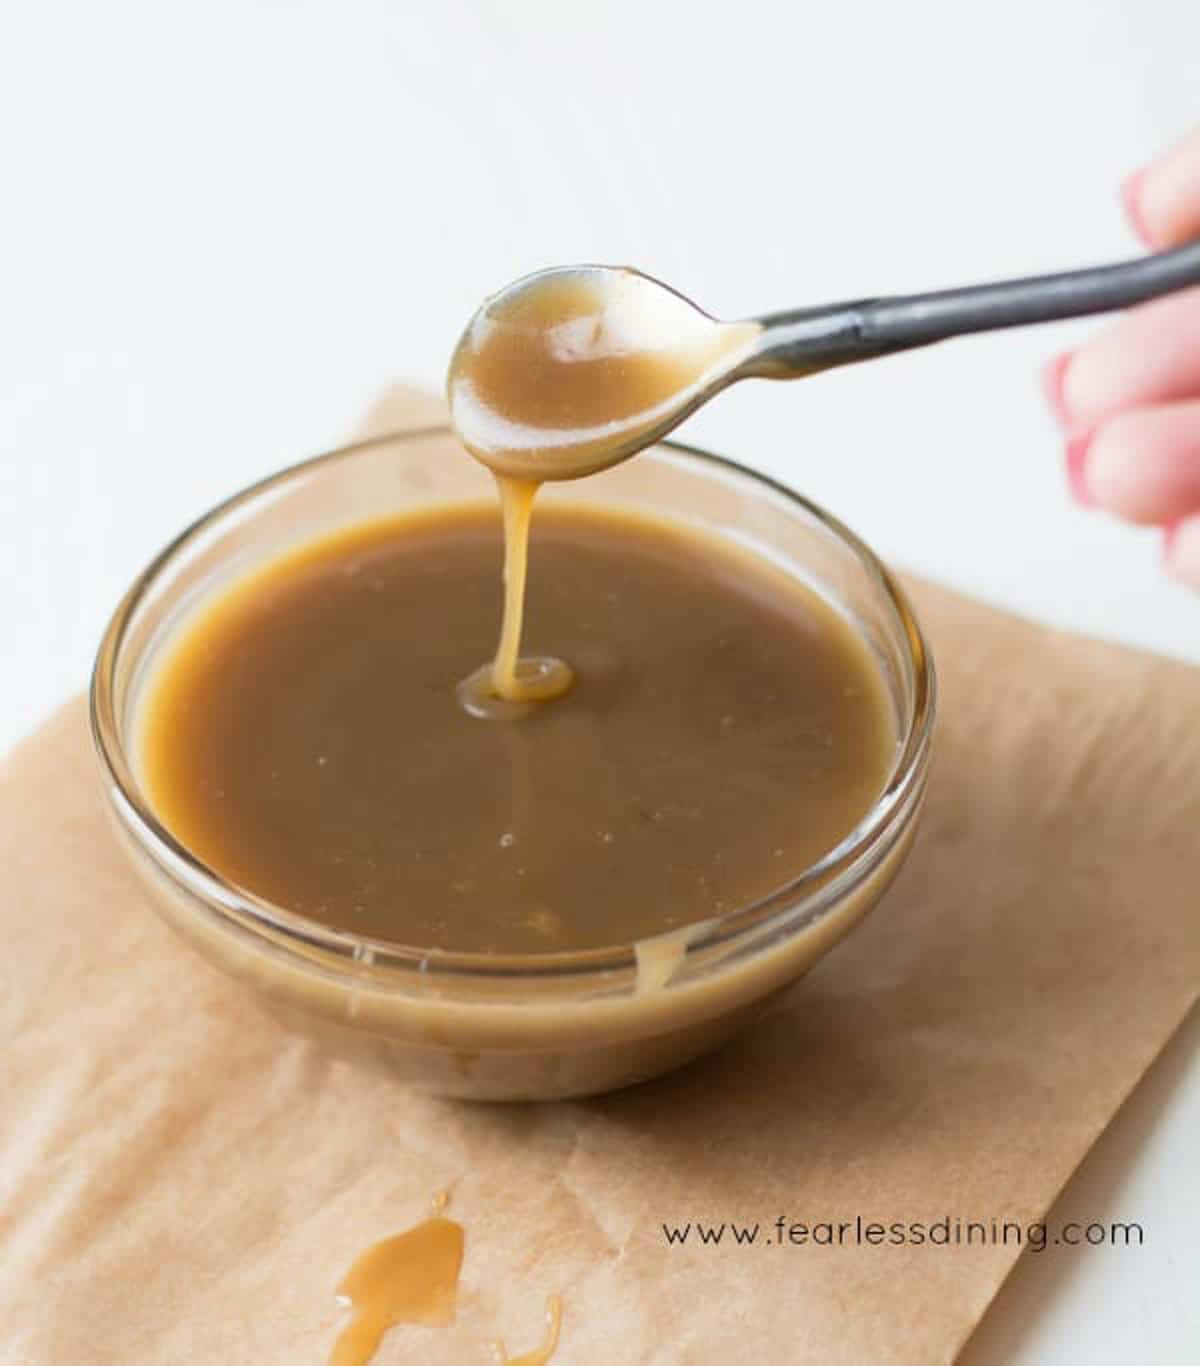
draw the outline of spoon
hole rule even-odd
[[[740,322],[718,322],[668,285],[631,268],[589,265],[558,267],[527,275],[485,301],[470,322],[452,358],[447,386],[453,424],[470,452],[500,476],[536,482],[578,477],[620,462],[668,433],[719,391],[743,378],[793,378],[967,334],[1098,313],[1135,304],[1200,282],[1200,242],[1112,265],[906,296],[861,299],[776,313]]]

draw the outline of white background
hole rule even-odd
[[[625,261],[666,278],[721,316],[1093,262],[1136,250],[1115,198],[1119,179],[1200,118],[1200,7],[1177,0],[1018,0],[987,6],[932,0],[839,4],[501,0],[449,3],[10,3],[0,11],[0,566],[6,642],[0,680],[0,748],[83,682],[103,620],[128,580],[155,549],[206,505],[277,466],[335,443],[383,383],[400,375],[438,385],[456,333],[484,293],[532,267],[573,260]],[[1067,325],[958,343],[793,385],[746,384],[694,419],[684,434],[774,472],[839,513],[893,560],[1040,618],[1200,660],[1200,602],[1159,575],[1157,539],[1072,508],[1064,490],[1060,445],[1038,395],[1037,365],[1088,327]],[[1065,1206],[1086,1218],[1139,1218],[1149,1231],[1141,1251],[1051,1252],[1023,1264],[968,1355],[971,1363],[1186,1363],[1200,1348],[1194,1138],[1200,1115],[1200,1075],[1192,1026],[1073,1184]]]

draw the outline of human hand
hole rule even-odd
[[[1076,350],[1052,359],[1043,375],[1049,400],[1065,434],[1067,475],[1072,494],[1082,505],[1099,507],[1134,523],[1163,527],[1164,561],[1170,574],[1200,589],[1200,286],[1136,308]],[[1131,223],[1148,246],[1161,250],[1200,236],[1200,129],[1125,183],[1122,196]]]

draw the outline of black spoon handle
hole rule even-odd
[[[959,335],[1088,315],[1125,307],[1200,283],[1200,240],[1181,247],[1106,266],[920,294],[853,301],[761,318],[764,329],[760,347],[743,372],[782,378],[918,347]]]

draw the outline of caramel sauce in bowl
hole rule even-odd
[[[584,481],[547,484],[541,499],[673,519],[752,552],[815,592],[854,629],[879,669],[895,721],[895,758],[876,801],[835,848],[753,900],[643,939],[555,952],[458,952],[427,943],[406,944],[323,923],[235,884],[172,833],[151,802],[138,761],[137,738],[155,671],[199,610],[228,588],[290,551],[378,518],[495,500],[492,475],[463,456],[447,430],[437,429],[368,441],[293,467],[223,503],[185,532],[134,583],[105,631],[93,677],[90,709],[104,792],[114,824],[155,910],[212,961],[247,984],[269,1008],[343,1052],[385,1064],[393,1074],[428,1092],[482,1099],[544,1099],[593,1093],[640,1081],[677,1066],[723,1041],[798,978],[862,919],[893,879],[911,842],[922,802],[933,726],[935,688],[932,661],[903,592],[867,547],[837,521],[790,491],[734,464],[681,446],[663,444]]]

